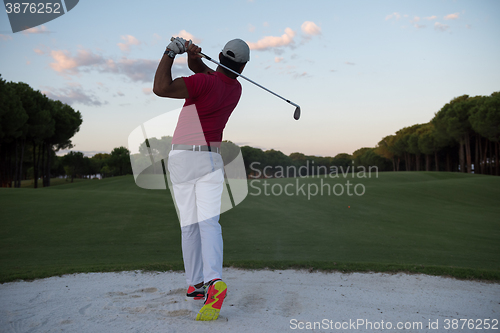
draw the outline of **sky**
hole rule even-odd
[[[216,58],[226,42],[234,38],[244,39],[251,47],[251,58],[244,71],[244,75],[302,107],[302,115],[299,121],[293,120],[293,106],[240,78],[243,94],[224,131],[224,139],[241,145],[280,150],[286,154],[300,152],[307,155],[334,156],[340,153],[352,153],[361,147],[375,147],[382,138],[404,127],[428,122],[443,105],[459,95],[487,95],[500,90],[500,1],[471,1],[265,1],[261,0],[209,1],[114,1],[81,0],[71,11],[56,19],[34,28],[13,34],[5,11],[0,13],[0,73],[6,81],[24,82],[53,99],[59,99],[81,112],[83,120],[80,130],[73,138],[74,150],[83,152],[88,156],[128,144],[128,135],[137,127],[151,119],[181,107],[184,101],[157,97],[151,92],[155,70],[172,35],[191,39],[208,55]],[[185,55],[176,57],[173,76],[191,76]]]

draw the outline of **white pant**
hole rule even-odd
[[[186,151],[175,150],[170,152],[168,164],[173,193],[181,225],[182,237],[182,250],[187,284],[192,285],[218,278],[222,278],[223,248],[222,233],[219,218],[224,181],[223,164],[221,155],[212,152]]]

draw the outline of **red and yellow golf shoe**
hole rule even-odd
[[[215,320],[218,318],[222,304],[226,296],[227,290],[227,284],[220,279],[214,279],[208,284],[206,294],[206,299],[204,305],[200,310],[196,318],[197,321],[208,321]]]

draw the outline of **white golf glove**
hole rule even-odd
[[[176,54],[183,54],[185,51],[186,53],[186,41],[184,38],[180,37],[175,37],[171,42],[167,47],[167,48],[171,50]],[[189,40],[188,44],[188,48],[192,43],[192,42],[193,41]]]

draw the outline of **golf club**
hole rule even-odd
[[[252,83],[261,88],[278,97],[292,105],[296,107],[295,111],[294,112],[294,119],[297,120],[300,118],[301,110],[300,106],[283,97],[279,95],[259,84],[250,79],[231,69],[225,66],[214,60],[210,57],[200,52],[199,55],[216,64],[235,74]],[[171,40],[172,41],[176,38],[172,37]]]

